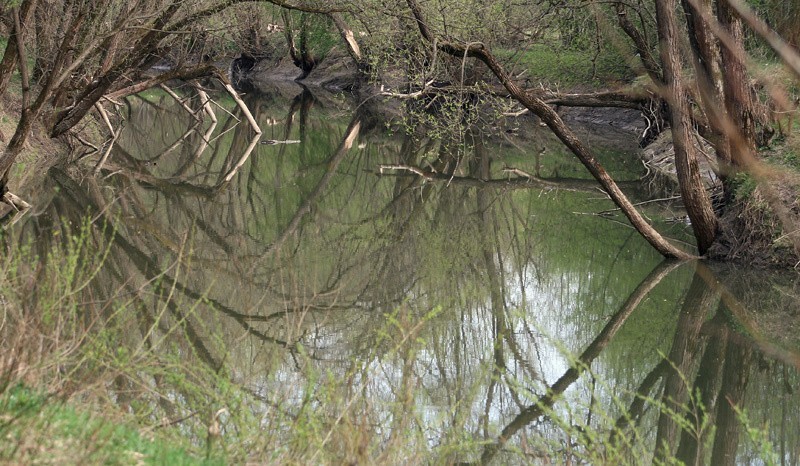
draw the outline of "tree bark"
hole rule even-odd
[[[731,162],[734,169],[744,166],[755,157],[756,147],[756,115],[754,97],[752,93],[746,67],[736,50],[726,47],[721,47],[722,65],[726,72],[721,74],[725,98],[725,108],[730,119],[727,136],[731,143]],[[727,0],[719,0],[717,7],[718,20],[736,46],[743,49],[744,39],[744,32],[742,23]]]
[[[742,345],[731,342],[727,349],[722,383],[718,397],[718,407],[716,415],[716,431],[710,464],[717,466],[732,466],[736,464],[736,455],[741,427],[741,423],[735,410],[743,405],[750,374],[750,368],[753,357],[752,350]]]
[[[725,135],[725,110],[722,104],[725,100],[720,69],[721,61],[720,52],[712,33],[707,26],[707,22],[711,17],[712,8],[711,0],[680,0],[686,19],[693,61],[698,83],[699,93],[708,122],[708,134],[702,134],[713,146],[716,152],[716,157],[720,167],[718,174],[724,183],[727,177],[731,161],[730,146],[730,141]]]
[[[687,380],[701,355],[697,351],[700,340],[700,331],[711,307],[718,298],[718,294],[707,286],[701,276],[696,272],[683,303],[671,349],[667,357],[670,365],[664,384],[662,403],[666,408],[659,416],[656,438],[655,463],[665,463],[667,458],[671,458],[678,445],[679,434],[683,425],[676,418],[683,410],[690,396]]]
[[[364,58],[359,45],[355,38],[355,35],[353,31],[339,14],[330,14],[329,17],[331,18],[345,43],[349,54],[359,68],[360,69],[364,63],[363,64]]]
[[[21,41],[16,40],[17,54],[17,63],[20,72],[22,91],[22,108],[20,118],[14,134],[0,157],[0,195],[4,195],[9,191],[7,187],[10,169],[19,154],[22,150],[35,120],[38,115],[38,106],[30,107],[30,79],[24,45]],[[15,36],[21,37],[23,29],[19,9],[13,8],[12,12],[14,23]]]
[[[675,14],[676,8],[676,0],[663,0],[655,2],[658,25],[658,32],[661,43],[661,59],[664,75],[666,98],[669,104],[669,111],[675,154],[675,163],[682,198],[689,217],[700,254],[704,255],[715,241],[718,227],[717,220],[702,180],[697,160],[697,151],[691,140],[693,131],[689,98],[682,74],[683,70],[680,59],[679,39]]]
[[[628,8],[625,3],[615,1],[614,5],[619,25],[634,43],[645,70],[654,83],[659,84],[663,84],[663,77],[661,68],[652,55],[650,46],[645,37],[633,24],[628,17]]]
[[[711,321],[719,325],[722,330],[709,337],[703,355],[692,390],[699,399],[699,404],[692,409],[689,414],[689,423],[695,427],[693,431],[683,430],[679,446],[675,457],[687,466],[699,466],[703,464],[705,456],[704,448],[707,435],[714,425],[714,409],[717,402],[717,388],[720,384],[728,339],[728,330],[724,308],[724,304],[720,303],[716,315]]]
[[[0,67],[0,95],[4,95],[14,71],[17,67],[18,56],[18,37],[21,37],[22,32],[17,30],[16,26],[12,26],[12,34],[10,34]],[[37,0],[25,0],[17,7],[21,23],[23,27],[28,23],[35,9]],[[17,14],[12,11],[12,15]]]

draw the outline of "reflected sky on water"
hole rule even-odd
[[[244,96],[265,133],[257,141],[231,102],[218,101],[217,123],[196,120],[166,96],[155,92],[129,99],[124,110],[126,125],[113,153],[94,178],[73,167],[51,170],[50,187],[62,192],[21,230],[30,237],[80,224],[87,212],[95,220],[90,241],[109,248],[108,256],[90,291],[94,300],[126,298],[117,318],[128,325],[118,344],[132,348],[152,345],[189,367],[205,367],[247,394],[242,402],[277,444],[289,437],[286,421],[309,404],[335,418],[360,419],[373,427],[379,445],[391,445],[394,433],[409,428],[420,435],[408,449],[433,449],[435,462],[641,461],[664,457],[661,443],[682,460],[719,464],[750,463],[759,452],[731,411],[729,401],[745,407],[757,428],[769,424],[770,439],[783,464],[798,464],[798,289],[794,273],[754,272],[731,266],[665,263],[628,225],[558,141],[535,123],[523,121],[514,131],[502,127],[466,133],[459,145],[429,138],[420,130],[409,135],[399,127],[414,124],[382,109],[378,102],[353,108],[346,100],[295,89]],[[632,135],[588,135],[600,158],[628,191],[642,197]],[[141,382],[169,395],[139,406],[155,419],[177,417],[209,401],[172,387],[166,379],[144,374]],[[658,406],[682,412],[687,417],[699,412],[716,427],[691,436]],[[687,239],[682,224],[659,221],[656,226],[677,241]],[[228,442],[248,438],[234,416],[228,419]],[[670,207],[652,206],[645,212],[660,219]],[[210,381],[206,398],[220,392],[219,380]],[[43,240],[36,246],[44,250],[60,245]],[[575,441],[577,431],[592,434]]]

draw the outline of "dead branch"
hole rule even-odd
[[[201,101],[201,106],[212,121],[217,124],[218,120],[211,104],[212,100],[203,88],[197,82],[193,82],[193,86],[195,89]]]
[[[542,98],[547,104],[571,107],[605,107],[628,108],[640,110],[647,107],[653,99],[652,95],[646,92],[607,91],[603,92],[580,94],[546,93]]]
[[[431,85],[435,82],[432,80],[423,85],[422,89],[414,92],[404,93],[393,92],[386,89],[382,86],[379,95],[403,100],[415,99],[432,94],[444,92],[446,89],[438,88],[432,88]]]
[[[519,117],[526,114],[530,112],[530,110],[526,108],[524,108],[520,110],[515,112],[506,112],[502,114],[502,116],[507,117],[514,118]]]
[[[104,122],[109,129],[112,136],[107,146],[103,155],[96,165],[93,171],[94,175],[98,174],[107,160],[121,132],[120,130],[115,130],[105,109],[98,101],[95,105]]]
[[[9,228],[18,222],[30,209],[31,205],[11,192],[6,192],[2,198],[2,202],[11,207],[13,213],[12,214],[10,222],[4,225],[4,229]]]
[[[196,111],[189,107],[187,103],[165,83],[159,83],[159,87],[163,90],[169,95],[177,102],[181,105],[182,108],[196,120],[199,121],[201,118],[198,116]]]
[[[212,100],[209,102],[226,113],[232,118],[239,122],[242,120],[237,116],[214,100]]]
[[[261,144],[269,145],[288,144],[298,144],[302,142],[299,140],[264,140],[260,142],[262,143]]]
[[[169,147],[157,156],[161,157],[173,151],[182,145],[188,138],[192,133],[196,131],[201,124],[202,123],[198,121],[192,126],[179,138]]]
[[[248,122],[258,136],[263,133],[262,132],[255,119],[247,106],[236,91],[229,82],[226,76],[220,71],[216,70],[216,75],[227,91],[235,101],[237,105],[245,116]]]
[[[406,165],[380,165],[378,171],[380,175],[384,175],[384,170],[394,170],[407,171],[415,174],[428,180],[433,180],[437,174],[433,172],[423,170],[417,167]]]
[[[217,190],[228,184],[239,170],[244,164],[248,159],[251,154],[259,141],[260,132],[254,136],[248,146],[245,150],[243,154],[237,162],[225,175],[215,188]]]
[[[587,192],[596,193],[598,189],[595,182],[589,180],[567,179],[545,179],[534,176],[516,168],[507,168],[502,171],[518,176],[501,179],[483,179],[472,177],[450,175],[427,170],[418,167],[406,165],[380,165],[377,172],[378,176],[418,176],[430,182],[443,182],[475,187],[491,187],[519,189],[539,188],[545,190],[555,190],[575,192]],[[396,171],[402,173],[386,173],[386,171]]]

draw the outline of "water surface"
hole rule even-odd
[[[109,336],[107,367],[142,367],[107,384],[108,401],[153,425],[177,425],[201,446],[214,413],[219,414],[222,448],[236,461],[281,461],[294,456],[310,462],[354,462],[646,463],[670,456],[701,464],[747,464],[763,462],[765,447],[780,464],[798,464],[800,451],[798,288],[794,273],[750,272],[741,267],[665,262],[624,221],[575,160],[543,128],[525,122],[515,130],[472,131],[451,148],[419,131],[410,136],[398,128],[407,123],[374,112],[380,103],[362,106],[299,89],[245,97],[265,134],[248,155],[255,138],[232,103],[220,98],[216,123],[196,120],[165,95],[147,93],[127,101],[123,135],[96,177],[74,168],[51,170],[51,187],[59,192],[22,230],[42,252],[67,246],[51,232],[74,235],[89,216],[87,263],[102,263],[86,290],[87,314],[103,321]],[[635,194],[642,174],[628,144],[595,137],[593,146],[614,176]],[[683,224],[660,221],[665,211],[654,205],[649,210],[659,228],[676,239],[686,238]],[[518,177],[521,172],[542,178],[532,181]]]

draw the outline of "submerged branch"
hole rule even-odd
[[[538,188],[550,190],[559,190],[563,191],[597,193],[599,189],[594,181],[571,178],[541,178],[527,173],[519,169],[509,167],[502,171],[516,176],[503,179],[484,179],[468,176],[456,176],[424,169],[416,166],[406,165],[380,165],[376,173],[380,176],[415,176],[431,182],[444,182],[476,187],[523,188]],[[401,173],[386,173],[388,171]]]

